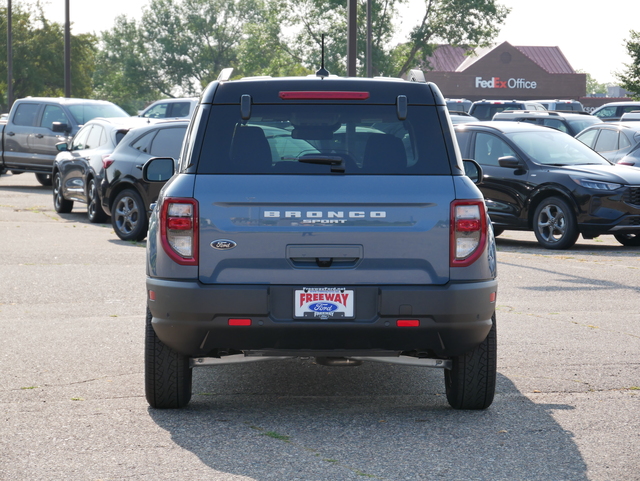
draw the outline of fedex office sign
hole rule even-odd
[[[485,80],[480,77],[475,77],[475,88],[492,89],[537,89],[537,82],[528,80],[521,78],[511,78],[507,80],[503,80],[499,77],[493,77],[489,80]]]

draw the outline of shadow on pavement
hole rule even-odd
[[[159,427],[168,431],[176,444],[193,453],[212,470],[257,480],[347,480],[351,479],[420,480],[444,479],[449,480],[586,480],[586,466],[569,432],[563,429],[552,417],[553,410],[573,409],[566,405],[535,404],[519,392],[508,378],[498,375],[498,391],[493,405],[485,411],[455,411],[448,406],[444,392],[443,374],[440,370],[370,363],[354,368],[323,367],[308,360],[285,360],[261,363],[196,369],[194,373],[194,397],[186,409],[177,411],[149,409],[149,414]]]

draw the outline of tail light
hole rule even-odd
[[[102,156],[102,164],[104,169],[106,169],[112,165],[114,161],[114,159],[110,158],[110,155],[108,154]]]
[[[470,265],[477,260],[482,253],[486,244],[487,232],[487,225],[484,201],[466,200],[464,201],[454,201],[451,205],[450,240],[450,247],[451,251],[450,262],[450,267],[464,267]]]
[[[181,265],[198,265],[198,203],[193,199],[171,198],[165,198],[162,202],[160,213],[160,221],[161,239],[164,250],[172,260]]]

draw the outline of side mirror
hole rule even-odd
[[[53,121],[51,130],[54,132],[66,132],[70,130],[70,128],[68,124],[59,122],[54,122]]]
[[[144,181],[149,182],[166,182],[175,174],[175,164],[173,158],[166,158],[158,157],[149,159],[144,165],[142,171]]]
[[[57,151],[62,152],[70,150],[67,142],[60,142],[55,144]]]
[[[507,168],[520,169],[525,167],[524,162],[514,156],[506,156],[504,157],[500,157],[498,160],[499,166]]]
[[[475,184],[480,184],[483,179],[483,172],[482,168],[475,160],[469,159],[463,159],[464,171],[465,169],[465,175],[469,177]]]

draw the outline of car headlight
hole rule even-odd
[[[621,184],[608,182],[597,181],[579,178],[572,178],[572,180],[583,187],[591,189],[598,190],[612,191],[621,188],[622,186]]]

